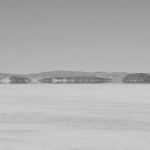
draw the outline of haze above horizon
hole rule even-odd
[[[43,72],[57,70],[67,70],[76,71],[78,70],[92,72],[100,71],[111,72],[150,72],[149,68],[150,60],[150,43],[149,45],[150,37],[150,18],[149,20],[150,12],[150,2],[145,0],[125,0],[127,1],[119,0],[73,0],[49,0],[51,1],[43,0],[0,0],[0,18],[1,22],[0,27],[1,34],[0,35],[0,72],[5,73],[21,73],[26,74],[30,73]]]

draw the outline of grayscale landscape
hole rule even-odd
[[[20,84],[13,85],[9,84],[10,85],[0,85],[0,150],[149,150],[150,148],[150,85],[146,84],[89,84],[91,85],[85,84],[52,84],[30,84],[26,85]]]
[[[43,0],[0,0],[0,150],[150,150],[150,50],[150,1],[146,0]]]

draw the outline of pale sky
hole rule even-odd
[[[102,71],[115,72],[119,71],[132,72],[150,72],[150,2],[147,0],[0,0],[0,72],[15,73],[30,73],[56,70],[91,71]]]

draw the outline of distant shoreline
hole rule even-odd
[[[29,84],[33,83],[38,84],[38,83],[49,84],[93,84],[112,83],[150,83],[150,74],[148,73],[135,73],[115,72],[91,72],[71,71],[49,71],[51,72],[46,72],[30,74],[26,75],[20,74],[10,74],[0,73],[0,83],[3,84]]]

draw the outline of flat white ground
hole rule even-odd
[[[90,85],[86,84],[82,85],[48,85],[0,85],[0,150],[150,150],[150,85],[144,84],[146,85],[110,84],[100,84]]]

